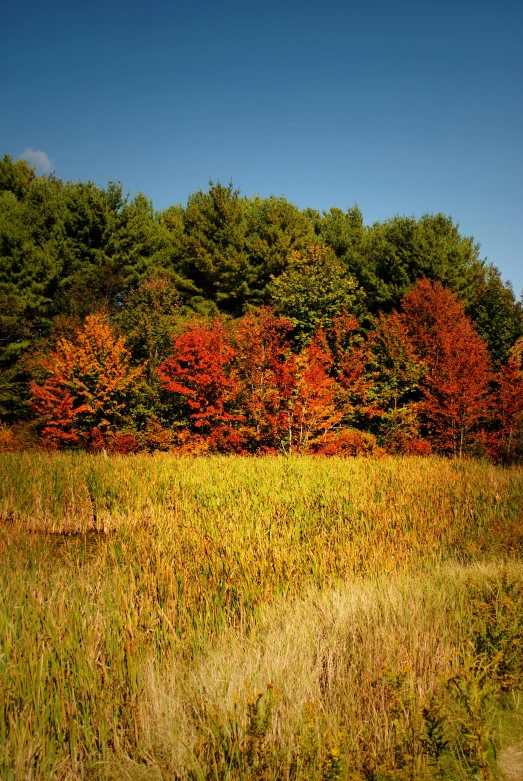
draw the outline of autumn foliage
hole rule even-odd
[[[497,461],[513,461],[523,446],[523,370],[520,351],[518,346],[507,362],[498,373],[495,379],[494,390],[491,399],[491,428],[487,435],[488,449],[490,455]]]
[[[336,381],[332,375],[333,361],[323,330],[317,330],[310,343],[299,354],[296,361],[296,373],[294,387],[289,401],[287,417],[288,423],[288,435],[287,442],[289,453],[296,449],[300,452],[307,451],[311,446],[315,445],[342,420],[343,412],[336,406]]]
[[[53,447],[84,447],[124,453],[167,448],[181,453],[223,452],[241,454],[299,453],[310,452],[322,455],[379,455],[387,452],[411,455],[484,453],[499,461],[517,460],[523,448],[523,391],[522,344],[515,345],[506,364],[493,374],[484,340],[477,334],[458,297],[438,283],[422,279],[403,297],[401,311],[381,315],[365,330],[350,312],[335,316],[329,328],[317,328],[307,340],[296,340],[292,321],[263,306],[235,319],[218,316],[172,320],[171,347],[163,350],[167,357],[158,364],[156,347],[149,366],[136,365],[129,348],[104,315],[90,315],[71,337],[58,339],[51,353],[38,359],[45,378],[31,384],[32,406],[39,422],[42,444]]]
[[[425,365],[426,373],[420,384],[422,395],[417,407],[424,420],[428,435],[439,450],[461,456],[487,415],[490,368],[486,344],[475,331],[456,295],[438,283],[422,280],[404,298],[402,304],[403,316],[410,343],[413,347],[417,357]]]
[[[242,430],[255,452],[277,452],[280,445],[288,434],[288,417],[296,382],[296,357],[292,350],[292,324],[288,319],[275,316],[271,309],[262,308],[236,321],[232,334],[235,353],[235,368],[234,375],[240,389],[239,400],[243,413]]]
[[[210,324],[198,324],[187,330],[174,340],[173,355],[160,366],[158,373],[165,389],[182,395],[186,398],[189,409],[189,418],[196,428],[206,429],[225,424],[239,418],[227,410],[234,402],[238,394],[238,388],[230,372],[234,351],[227,341],[222,325],[218,320]]]
[[[141,367],[131,367],[131,356],[125,345],[124,339],[115,337],[106,318],[100,314],[86,317],[84,326],[77,334],[74,342],[64,338],[59,340],[53,352],[41,362],[48,375],[46,380],[41,384],[33,382],[31,386],[33,409],[43,420],[42,439],[46,445],[57,447],[73,444],[102,448],[116,435],[122,439],[121,427],[125,426],[128,409],[141,375]],[[128,440],[123,448],[127,453],[132,448]]]

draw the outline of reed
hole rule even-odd
[[[473,620],[469,581],[500,584],[508,571],[515,589],[522,579],[518,562],[522,540],[523,472],[482,463],[413,458],[355,459],[284,458],[174,458],[167,456],[114,457],[33,453],[0,455],[0,776],[7,779],[90,778],[323,778],[363,778],[371,772],[436,773],[424,748],[423,710],[437,694],[442,708],[460,713],[467,707],[441,685],[441,676],[470,675],[480,675],[463,653]],[[473,761],[458,742],[454,747],[455,767],[473,767]],[[296,651],[289,657],[276,641],[280,635]],[[404,763],[393,757],[410,756],[415,745],[415,761]],[[394,744],[396,731],[412,741]],[[365,716],[369,734],[356,728]],[[509,722],[517,733],[517,707]]]

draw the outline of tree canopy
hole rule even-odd
[[[52,174],[38,175],[28,163],[5,156],[0,160],[0,426],[31,425],[36,436],[58,444],[91,442],[87,429],[94,428],[107,439],[118,433],[135,438],[136,446],[171,445],[182,431],[225,449],[320,448],[325,452],[371,448],[370,441],[395,452],[462,452],[483,447],[496,457],[516,453],[523,423],[518,398],[521,368],[518,357],[523,333],[523,306],[496,267],[481,258],[478,242],[460,232],[459,224],[444,213],[394,217],[368,226],[358,205],[325,210],[301,209],[282,197],[244,197],[234,185],[210,181],[207,189],[190,194],[186,202],[157,211],[144,193],[129,198],[120,183],[66,182]],[[93,401],[80,401],[72,391],[85,381],[79,374],[79,346],[94,329],[111,345],[124,379],[131,377],[125,395],[105,419]],[[67,425],[58,436],[60,414]],[[61,397],[61,411],[51,407]],[[122,404],[121,418],[113,411]]]

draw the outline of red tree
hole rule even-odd
[[[488,439],[489,452],[495,459],[510,462],[520,455],[523,447],[523,374],[522,363],[516,350],[507,363],[496,376],[495,388],[491,399],[493,423],[493,428]]]
[[[236,321],[233,334],[236,355],[235,360],[235,374],[240,387],[239,399],[244,417],[243,429],[252,449],[256,451],[269,451],[279,448],[286,432],[286,409],[296,382],[296,361],[291,349],[290,334],[293,326],[288,319],[275,316],[271,309],[265,308],[248,314]]]
[[[334,318],[332,331],[329,335],[332,344],[333,366],[333,372],[337,380],[336,397],[337,405],[343,413],[343,418],[346,423],[353,424],[373,417],[379,408],[372,396],[374,381],[372,367],[370,344],[359,332],[359,325],[355,317],[344,312],[343,316]]]
[[[240,449],[240,434],[234,424],[244,419],[236,407],[240,388],[233,369],[234,350],[228,341],[222,321],[216,320],[211,323],[196,323],[190,326],[174,340],[172,356],[161,364],[157,371],[162,385],[165,389],[185,397],[188,407],[190,420],[194,431],[205,438],[216,448],[236,450]]]
[[[486,416],[488,383],[490,378],[490,369],[486,343],[476,332],[456,295],[442,286],[439,282],[432,283],[427,280],[420,280],[416,285],[402,300],[402,308],[408,334],[417,356],[425,364],[426,374],[421,385],[423,397],[418,406],[432,441],[443,452],[451,452],[461,457],[464,448]]]

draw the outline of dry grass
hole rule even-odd
[[[150,766],[159,778],[186,777],[226,777],[212,771],[215,754],[225,754],[235,740],[237,752],[245,751],[249,732],[248,704],[263,692],[260,705],[272,694],[274,705],[270,726],[263,740],[273,756],[281,754],[267,777],[279,777],[284,767],[289,774],[294,763],[298,778],[322,777],[328,747],[333,741],[340,749],[347,778],[366,778],[382,769],[382,777],[432,777],[423,744],[426,728],[422,711],[438,698],[445,712],[447,737],[452,738],[452,720],[457,710],[448,693],[448,681],[460,672],[471,620],[468,597],[471,584],[495,583],[504,576],[515,582],[523,582],[523,566],[518,562],[472,566],[448,565],[430,574],[359,580],[327,592],[311,591],[303,599],[281,602],[263,611],[251,633],[227,629],[213,647],[189,665],[179,663],[160,672],[151,665],[147,671],[142,716]],[[304,744],[312,725],[315,754],[312,765],[307,767]],[[249,770],[236,771],[232,778],[250,778]],[[453,773],[459,773],[459,763],[454,762]]]
[[[412,778],[442,772],[455,779],[460,767],[486,774],[495,732],[486,720],[474,753],[458,730],[453,732],[454,746],[433,767],[424,745],[424,709],[441,708],[446,729],[464,717],[475,685],[487,705],[493,669],[484,680],[465,654],[467,635],[475,619],[470,610],[470,581],[502,593],[507,572],[516,583],[523,582],[519,561],[522,540],[523,472],[474,462],[458,463],[438,459],[328,460],[308,458],[245,458],[91,457],[80,455],[7,454],[0,456],[0,556],[0,771],[3,779],[94,778],[217,779]],[[453,671],[468,695],[453,696],[445,681]],[[515,628],[503,625],[509,643],[520,642]]]

